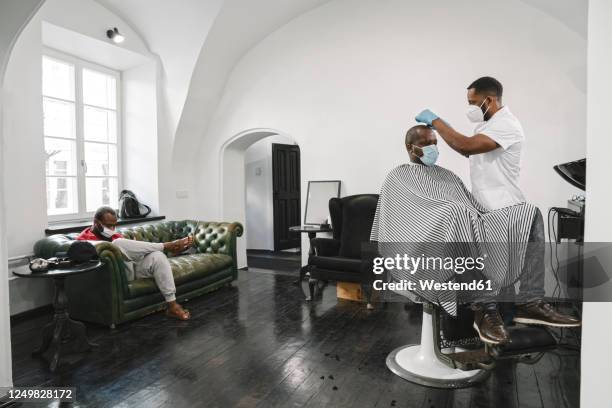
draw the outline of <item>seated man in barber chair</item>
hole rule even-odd
[[[509,342],[509,335],[498,309],[498,302],[504,292],[512,291],[514,296],[514,283],[520,282],[520,290],[516,298],[516,312],[513,320],[517,323],[561,327],[580,327],[580,320],[557,311],[548,303],[544,301],[544,230],[542,216],[538,208],[526,203],[491,211],[482,206],[466,188],[458,177],[450,171],[435,165],[438,154],[436,134],[430,127],[419,125],[409,129],[404,140],[411,164],[399,166],[388,175],[382,188],[371,237],[373,241],[390,243],[399,242],[476,242],[479,249],[493,244],[506,249],[507,260],[490,250],[490,262],[483,272],[486,278],[493,281],[496,291],[471,294],[470,301],[475,316],[474,327],[482,341],[489,344],[504,344]],[[446,304],[439,299],[427,299],[431,294],[420,292],[419,296],[433,303]],[[515,241],[524,243],[522,250],[509,249]],[[443,281],[455,278],[448,276],[435,278]],[[452,306],[447,311],[457,311]],[[406,274],[407,279],[415,278]]]

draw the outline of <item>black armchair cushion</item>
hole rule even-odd
[[[370,194],[353,196],[342,198],[342,221],[339,256],[353,258],[361,258],[361,247],[363,242],[369,241],[374,217],[379,196]]]
[[[334,256],[336,257],[328,256],[312,256],[310,259],[309,264],[316,267],[321,269],[354,272],[358,274],[361,272],[361,260],[357,259],[342,257]]]
[[[314,238],[310,240],[310,244],[314,251],[316,256],[338,256],[340,247],[340,241],[336,239],[326,238]]]

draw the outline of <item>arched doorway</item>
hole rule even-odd
[[[240,220],[246,226],[244,238],[238,241],[238,267],[247,267],[247,260],[246,253],[247,247],[274,250],[275,245],[270,241],[278,241],[271,238],[274,233],[274,220],[278,220],[278,208],[272,202],[271,146],[272,142],[279,145],[297,145],[295,139],[283,132],[274,129],[258,128],[244,131],[236,135],[221,146],[220,154],[220,206],[222,219]],[[263,149],[271,148],[264,161],[254,160],[248,163],[246,161],[249,148],[261,145],[264,140],[268,143]],[[259,177],[266,177],[267,181],[257,186],[250,185],[250,191],[257,193],[257,198],[250,197],[251,201],[247,212],[247,184],[256,182]],[[298,215],[301,210],[301,201],[298,196],[297,205]],[[256,209],[257,200],[261,201],[261,208]],[[253,217],[257,217],[257,223],[253,223]],[[299,225],[299,218],[294,222]],[[298,188],[301,183],[298,179]]]

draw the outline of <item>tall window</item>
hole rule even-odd
[[[42,57],[43,88],[44,139],[46,163],[47,213],[51,220],[86,218],[101,205],[117,207],[119,184],[119,121],[120,115],[118,99],[119,73],[66,55],[49,51]]]

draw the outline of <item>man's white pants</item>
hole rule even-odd
[[[112,241],[124,254],[130,261],[134,262],[134,274],[136,278],[153,278],[157,286],[167,302],[175,301],[176,288],[170,264],[167,257],[163,252],[163,243],[154,243],[120,238]]]

